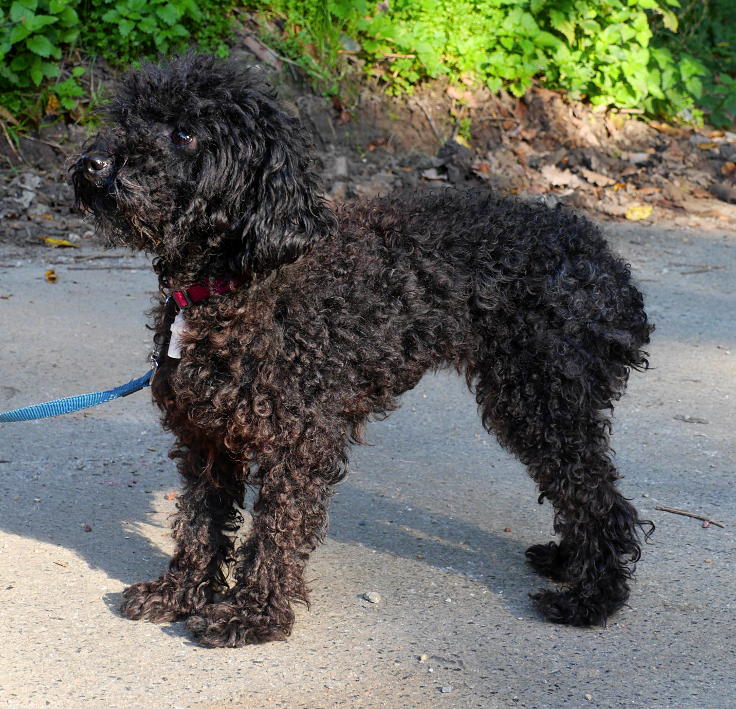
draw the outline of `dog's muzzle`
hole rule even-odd
[[[84,176],[92,182],[97,184],[106,179],[111,175],[113,168],[113,161],[110,155],[99,153],[83,155],[81,160]]]

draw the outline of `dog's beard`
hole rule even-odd
[[[80,163],[73,167],[72,179],[77,207],[94,216],[97,229],[110,246],[124,246],[152,253],[166,260],[172,259],[180,251],[183,234],[176,231],[173,225],[177,222],[176,213],[181,210],[176,206],[174,197],[175,189],[159,184],[150,187],[129,175],[124,166],[104,181],[94,182],[85,177],[82,167]]]

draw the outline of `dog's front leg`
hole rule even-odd
[[[242,504],[245,487],[228,472],[232,463],[223,459],[218,459],[208,465],[206,457],[183,447],[179,449],[180,471],[184,478],[184,491],[179,495],[172,533],[177,546],[167,572],[154,581],[133,584],[124,591],[121,611],[124,616],[134,620],[143,619],[156,622],[172,621],[193,615],[211,602],[215,591],[223,589],[225,585],[223,568],[232,554],[233,543],[230,534],[236,530],[242,520],[236,506]],[[217,484],[213,484],[211,476],[217,476]]]
[[[234,647],[273,640],[283,640],[290,634],[294,621],[293,602],[309,603],[303,574],[308,557],[322,539],[325,531],[330,490],[329,476],[316,472],[314,467],[290,457],[265,467],[258,499],[255,505],[252,532],[249,538],[238,551],[235,585],[224,602],[209,605],[187,622],[188,629],[199,642],[210,647]]]

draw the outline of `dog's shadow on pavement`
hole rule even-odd
[[[367,491],[350,483],[349,479],[339,487],[331,509],[329,537],[341,543],[358,546],[432,567],[486,586],[489,591],[503,597],[505,606],[516,616],[537,617],[527,595],[545,582],[526,565],[524,553],[526,545],[509,533],[502,536],[486,530],[459,517],[428,510],[411,502],[391,499],[386,494]],[[489,519],[495,510],[489,510]]]
[[[32,539],[72,551],[86,564],[127,585],[155,578],[166,569],[172,545],[168,518],[175,510],[175,494],[180,484],[173,464],[165,456],[169,441],[167,435],[150,426],[145,441],[140,441],[142,424],[113,418],[91,418],[83,422],[68,417],[24,431],[24,444],[3,445],[0,467],[0,528],[25,540]],[[338,487],[330,517],[329,537],[341,543],[365,547],[458,574],[486,585],[491,592],[502,594],[512,614],[534,616],[527,594],[538,585],[524,562],[523,545],[511,536],[498,536],[460,518],[427,510],[410,499],[366,490],[348,479]],[[86,570],[64,554],[61,562],[52,549],[40,548],[49,558],[34,555],[34,562],[54,569],[55,564],[82,577]],[[111,611],[117,613],[121,593],[111,591],[104,598]],[[81,424],[87,440],[106,440],[104,447],[74,438]]]

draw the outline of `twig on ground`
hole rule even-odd
[[[32,141],[47,145],[62,152],[65,156],[69,155],[68,150],[58,143],[53,141],[49,141],[42,139],[33,137],[28,135],[23,135],[24,138]]]
[[[680,272],[680,275],[690,275],[694,274],[707,273],[716,270],[724,269],[724,266],[712,266],[710,267],[702,268],[686,271]]]
[[[417,105],[421,110],[425,116],[439,144],[443,142],[443,141],[428,111],[424,105],[418,100],[414,99],[413,103]]]
[[[705,521],[721,528],[725,528],[725,525],[707,516],[706,516],[680,509],[657,505],[654,509],[667,512],[674,514],[685,516]]]
[[[512,117],[506,117],[486,116],[484,117],[480,117],[474,120],[477,122],[487,121],[492,122],[500,122],[511,121],[516,123],[520,123],[519,119]]]
[[[2,129],[4,136],[12,152],[20,159],[20,156],[9,134],[4,120],[0,120],[0,125]]]
[[[68,266],[66,270],[72,271],[93,270],[145,270],[145,266],[137,265],[139,266],[129,265],[120,265],[112,264],[110,265],[101,265],[79,266]]]

